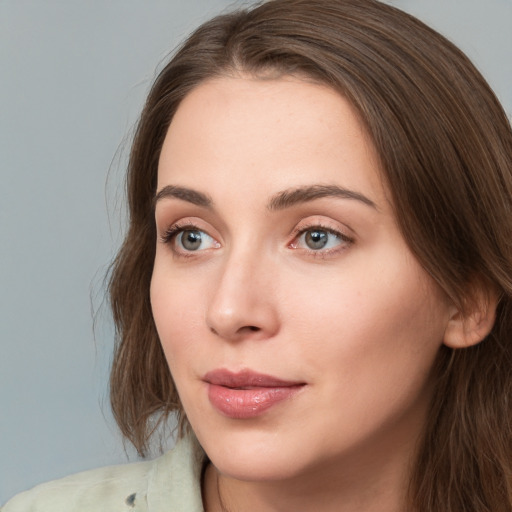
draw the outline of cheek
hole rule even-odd
[[[416,263],[395,257],[397,264],[393,267],[391,258],[387,258],[388,263],[384,269],[378,264],[367,262],[360,267],[353,267],[343,275],[333,273],[314,294],[303,292],[315,285],[314,276],[309,276],[290,298],[287,305],[297,336],[303,340],[303,357],[305,365],[319,374],[327,369],[337,377],[322,382],[331,389],[350,390],[350,400],[364,399],[362,403],[368,404],[368,397],[374,396],[377,403],[382,396],[374,390],[387,390],[390,397],[408,392],[415,393],[427,380],[434,360],[442,342],[447,320],[445,301],[442,294]]]
[[[174,361],[183,357],[197,349],[194,345],[198,340],[198,330],[204,327],[204,309],[199,299],[205,295],[202,285],[203,279],[192,279],[184,281],[161,269],[156,262],[151,284],[150,296],[153,315],[159,337],[168,363],[172,371],[175,366]]]

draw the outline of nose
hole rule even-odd
[[[267,339],[275,335],[279,329],[278,303],[276,291],[276,284],[273,278],[272,264],[257,254],[237,254],[233,253],[224,262],[214,286],[212,294],[209,299],[206,314],[206,323],[212,333],[228,341],[238,341],[245,338],[258,339]]]

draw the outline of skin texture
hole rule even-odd
[[[184,99],[173,120],[163,146],[158,170],[158,191],[170,186],[192,189],[208,196],[211,205],[199,205],[193,196],[161,194],[156,204],[157,246],[151,293],[152,310],[161,342],[188,419],[213,464],[205,471],[204,494],[207,510],[219,510],[217,478],[227,510],[401,511],[411,456],[423,424],[430,395],[432,364],[456,311],[411,254],[398,229],[379,171],[379,163],[373,148],[347,100],[328,88],[292,77],[266,80],[240,76],[220,78],[200,85]],[[234,419],[221,414],[209,401],[204,375],[217,368],[238,372],[247,369],[304,384],[298,393],[251,419]],[[283,191],[319,185],[340,187],[365,198],[330,196],[269,208],[269,202]],[[197,246],[183,246],[182,230],[200,230],[203,241]],[[320,249],[308,247],[308,235],[320,229],[327,245]]]

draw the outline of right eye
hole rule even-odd
[[[205,232],[194,226],[188,226],[182,227],[174,226],[168,230],[162,240],[165,243],[171,244],[173,251],[177,253],[185,253],[196,252],[208,249],[220,247],[220,245],[217,241]]]
[[[215,240],[203,231],[197,230],[184,230],[179,232],[175,238],[175,244],[179,246],[180,249],[187,251],[199,251],[199,250],[211,248],[215,246]]]

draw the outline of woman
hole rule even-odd
[[[111,301],[119,337],[111,377],[112,408],[123,433],[143,455],[153,432],[170,413],[178,413],[180,441],[174,450],[155,461],[94,471],[42,486],[13,499],[3,510],[182,510],[491,511],[512,511],[510,404],[512,256],[512,134],[508,120],[486,83],[460,50],[412,17],[372,0],[273,0],[251,10],[218,17],[198,28],[159,75],[149,95],[134,139],[127,181],[130,223],[125,242],[114,263],[110,283]]]

